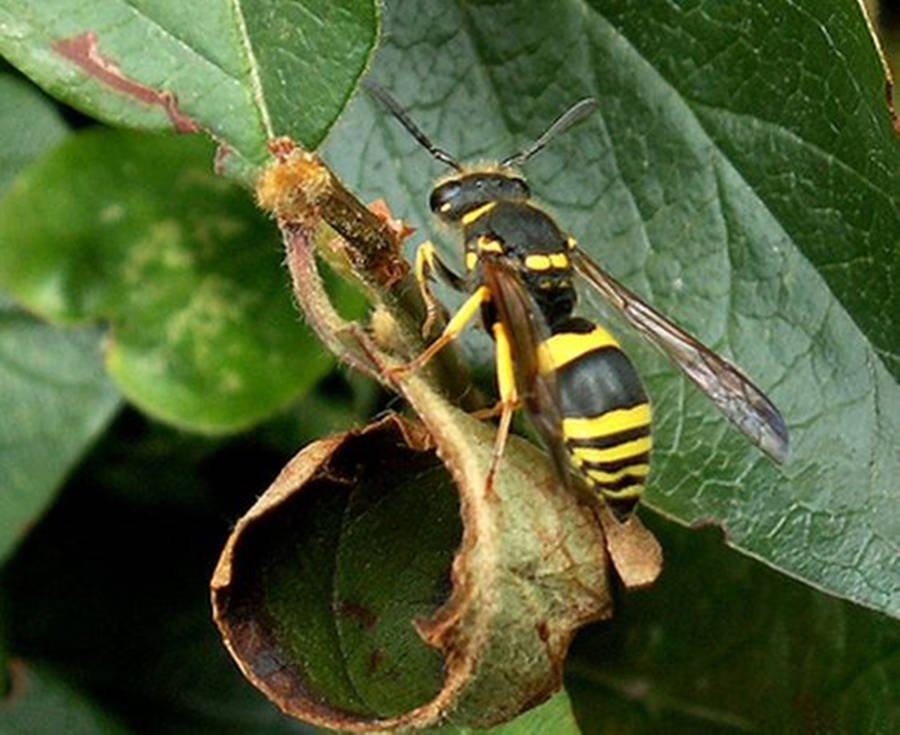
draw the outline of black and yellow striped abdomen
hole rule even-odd
[[[542,344],[541,367],[542,371],[555,371],[563,419],[562,433],[573,465],[591,489],[601,495],[620,518],[627,517],[640,498],[649,469],[649,454],[652,442],[650,431],[651,412],[646,393],[631,362],[606,330],[584,319],[570,318],[554,326],[552,336]]]

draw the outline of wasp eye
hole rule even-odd
[[[433,189],[430,199],[430,207],[432,212],[439,213],[446,212],[453,208],[453,202],[459,195],[461,187],[457,181],[449,181]]]

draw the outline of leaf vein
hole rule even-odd
[[[232,6],[238,26],[239,36],[245,52],[249,66],[249,82],[252,94],[267,136],[270,139],[276,137],[268,109],[265,103],[265,98],[259,73],[259,66],[248,33],[240,0],[232,0]]]

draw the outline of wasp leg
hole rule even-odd
[[[504,404],[502,400],[499,400],[491,406],[475,410],[470,412],[469,415],[478,420],[486,420],[498,417],[502,414],[504,408]],[[514,410],[517,410],[522,407],[521,401],[515,401]]]
[[[433,273],[454,289],[460,291],[465,290],[465,280],[448,267],[440,258],[432,241],[428,240],[421,244],[416,252],[414,268],[415,275],[426,310],[426,316],[421,329],[422,336],[426,337],[430,334],[437,316],[439,303],[433,294],[429,282]]]
[[[391,377],[398,378],[420,369],[444,347],[454,340],[463,330],[468,323],[478,312],[483,303],[490,299],[490,292],[486,286],[480,286],[464,303],[448,323],[440,336],[415,358],[407,364],[387,369],[386,373]]]
[[[509,432],[513,414],[519,403],[519,399],[516,385],[513,358],[509,336],[501,321],[493,324],[493,330],[496,346],[496,371],[499,397],[500,420],[496,436],[490,464],[486,478],[484,491],[486,496],[492,494],[494,478],[504,451]]]

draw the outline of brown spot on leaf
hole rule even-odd
[[[367,631],[373,629],[377,621],[376,615],[369,609],[357,603],[348,600],[344,600],[336,603],[334,611],[337,616],[344,617],[350,617],[359,621]]]
[[[214,170],[217,175],[224,175],[225,171],[225,161],[233,153],[233,149],[226,144],[220,143],[217,147],[214,160]]]
[[[836,733],[840,731],[833,715],[829,708],[824,703],[817,701],[812,695],[801,693],[794,698],[793,704],[797,715],[798,725],[799,723],[803,732]]]
[[[550,634],[549,628],[548,624],[546,620],[542,620],[537,623],[536,628],[538,635],[542,641],[546,643],[549,638]]]
[[[115,62],[100,53],[95,32],[89,31],[78,35],[62,39],[53,43],[52,47],[54,51],[79,67],[86,73],[111,89],[150,105],[159,105],[166,113],[176,131],[183,133],[197,132],[200,128],[194,120],[180,111],[174,94],[167,90],[158,90],[138,82],[126,76]]]
[[[370,656],[368,671],[370,675],[375,673],[384,661],[384,653],[379,649],[374,649]]]

